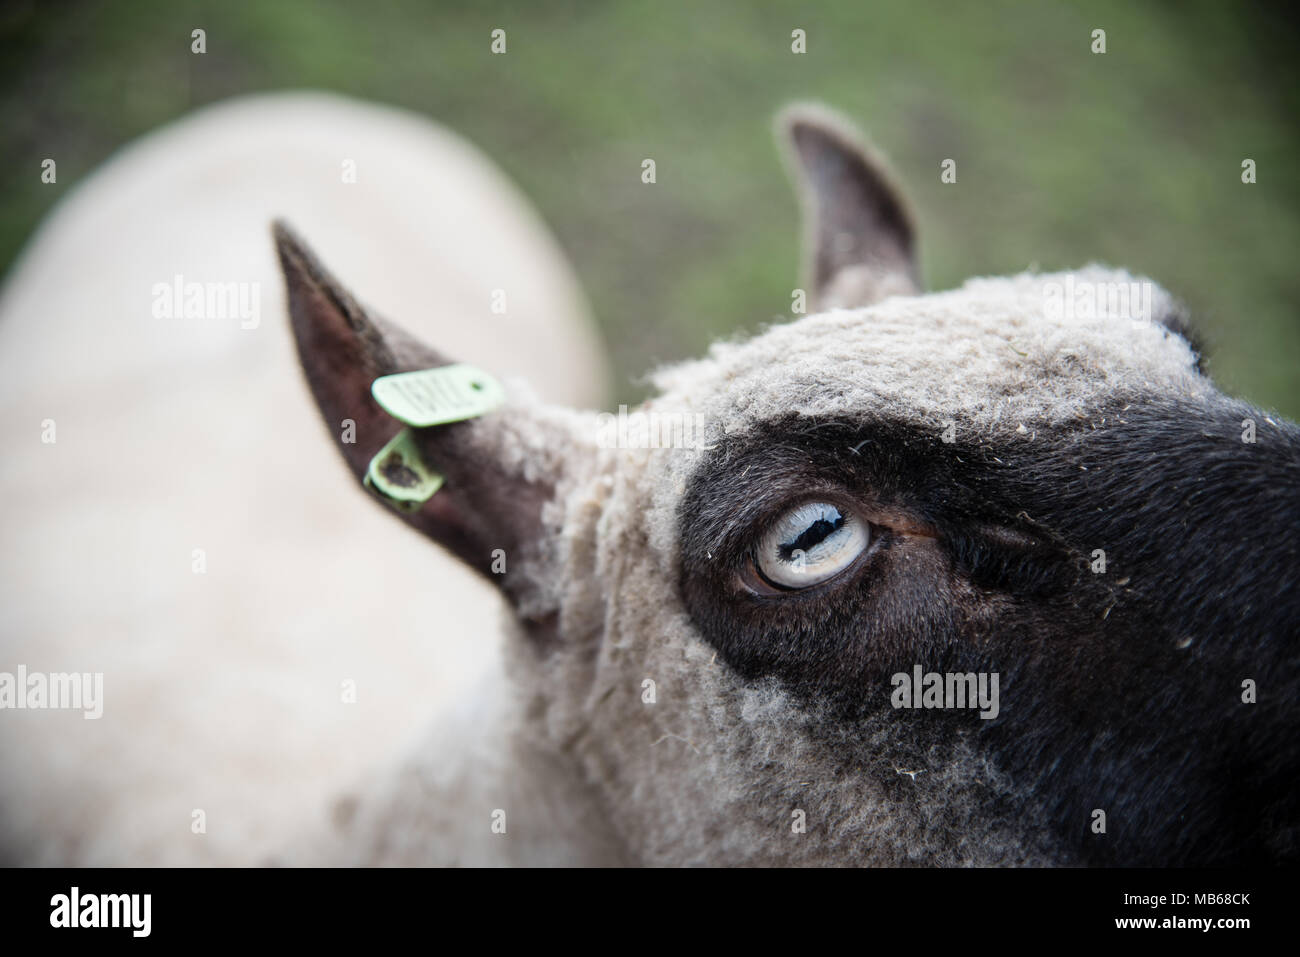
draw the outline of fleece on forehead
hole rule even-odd
[[[706,435],[744,433],[790,413],[821,417],[863,417],[940,430],[950,421],[964,434],[978,433],[984,441],[1036,435],[1038,430],[1084,415],[1106,398],[1147,394],[1192,398],[1212,387],[1196,371],[1196,356],[1187,342],[1159,322],[1178,311],[1169,293],[1150,281],[1119,270],[1092,266],[1075,272],[972,279],[956,290],[914,297],[896,297],[863,309],[830,311],[776,327],[746,342],[716,344],[707,358],[663,369],[653,379],[662,392],[649,407],[655,411],[702,414]],[[676,500],[700,452],[670,448],[656,453],[645,464],[657,486],[656,546],[668,546]]]
[[[1102,395],[1126,391],[1188,392],[1199,388],[1194,355],[1187,343],[1154,320],[1175,311],[1171,297],[1155,284],[1121,271],[1093,268],[1070,273],[973,279],[957,290],[916,297],[896,297],[867,308],[820,313],[775,328],[747,342],[715,344],[707,359],[664,369],[654,379],[664,394],[656,406],[686,406],[714,417],[727,432],[738,432],[761,420],[795,412],[810,415],[869,413],[909,424],[934,425],[953,418],[974,428],[992,431],[1068,419]],[[1103,301],[1107,290],[1132,290],[1150,290],[1150,314],[1141,295],[1119,303],[1124,311],[1092,316],[1068,291],[1090,289]]]

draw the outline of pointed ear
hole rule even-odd
[[[355,476],[363,477],[372,457],[385,442],[400,430],[400,423],[388,416],[370,394],[370,384],[378,377],[399,372],[446,365],[449,361],[378,317],[368,314],[323,266],[308,247],[286,223],[277,220],[271,227],[286,285],[291,326],[303,372],[326,423]],[[355,443],[343,439],[350,432],[355,433]]]
[[[505,405],[479,418],[451,424],[411,430],[424,461],[445,478],[445,485],[415,512],[395,514],[503,587],[519,606],[535,591],[529,575],[503,574],[497,556],[504,554],[507,570],[547,552],[548,540],[557,530],[543,528],[542,507],[555,498],[574,458],[588,452],[574,413],[540,405],[510,391]],[[287,288],[290,319],[302,369],[329,431],[356,479],[362,480],[374,455],[404,427],[379,406],[371,394],[371,383],[380,376],[447,365],[451,361],[383,319],[368,313],[327,271],[287,225],[277,221],[273,233]],[[356,423],[351,435],[347,429],[346,419]]]
[[[779,135],[786,145],[787,161],[799,189],[805,222],[805,283],[813,310],[862,306],[893,295],[909,295],[920,292],[911,213],[881,159],[840,117],[825,108],[805,104],[787,108],[778,118]]]

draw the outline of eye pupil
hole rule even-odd
[[[807,552],[844,526],[844,520],[843,514],[838,514],[833,522],[820,517],[804,530],[794,541],[781,544],[778,550],[781,557],[788,560],[792,558],[795,550]]]

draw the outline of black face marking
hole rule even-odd
[[[961,736],[989,754],[1026,794],[1026,810],[1051,823],[1065,859],[1107,864],[1201,864],[1300,859],[1300,802],[1293,792],[1300,761],[1295,729],[1300,693],[1297,648],[1300,608],[1293,585],[1300,558],[1300,430],[1226,397],[1202,408],[1137,398],[1117,401],[1088,420],[1020,442],[943,444],[936,435],[882,421],[815,421],[793,417],[724,443],[698,468],[680,511],[683,600],[703,636],[743,678],[775,677],[807,704],[831,705],[839,748],[854,725],[892,723],[901,748],[935,755]],[[779,595],[756,595],[736,583],[754,543],[789,506],[812,499],[883,518],[881,534],[852,570],[817,587]],[[1003,706],[998,719],[982,722],[974,712],[896,712],[889,706],[889,677],[916,664],[941,672],[999,672]],[[1271,690],[1252,706],[1240,700],[1245,677]],[[1093,808],[1107,811],[1108,832],[1104,839],[1088,830]],[[1261,431],[1253,445],[1240,441],[1246,417]],[[1096,549],[1106,552],[1106,572],[1093,571]]]
[[[979,498],[984,486],[962,475],[981,454],[941,443],[940,437],[879,423],[812,422],[790,419],[746,441],[724,444],[695,478],[682,504],[683,594],[699,625],[730,665],[747,678],[774,674],[805,695],[830,700],[850,714],[867,710],[887,698],[880,675],[911,667],[919,651],[933,661],[969,659],[962,646],[935,640],[955,630],[967,612],[947,585],[964,576],[969,591],[996,590],[1006,595],[1047,595],[1083,581],[1084,559],[1008,504]],[[812,588],[774,599],[750,593],[734,584],[758,539],[783,513],[802,500],[827,501],[846,513],[892,518],[879,522],[869,552],[849,573]],[[909,536],[897,526],[926,526],[941,530],[939,537]],[[1014,534],[995,534],[985,529],[1014,529]]]

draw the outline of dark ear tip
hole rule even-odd
[[[277,253],[283,267],[287,273],[292,266],[310,272],[314,259],[310,251],[302,239],[284,219],[276,218],[270,226]]]
[[[282,250],[300,244],[297,235],[287,221],[281,218],[275,218],[271,224],[271,231],[278,250]]]
[[[308,295],[320,295],[330,301],[355,332],[367,328],[371,325],[364,311],[324,266],[306,243],[283,219],[276,218],[272,223],[271,230],[289,295],[291,319],[295,314],[295,304]]]
[[[805,177],[815,179],[827,169],[852,169],[864,182],[871,183],[878,199],[896,206],[901,218],[910,230],[912,218],[908,206],[885,158],[851,121],[842,114],[818,102],[797,102],[789,105],[777,114],[777,128],[793,167]]]
[[[334,299],[346,313],[350,314],[356,311],[348,295],[333,278],[299,234],[283,219],[278,218],[272,221],[271,229],[282,271],[292,290],[295,282],[318,288]]]
[[[864,152],[865,143],[852,124],[841,114],[818,102],[795,102],[778,111],[775,122],[778,138],[793,146],[799,151],[821,145],[832,146],[841,150]]]

